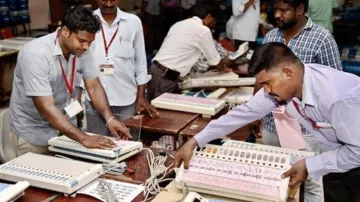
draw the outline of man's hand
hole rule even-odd
[[[300,161],[299,161],[294,165],[287,171],[284,173],[283,173],[282,177],[283,179],[289,177],[290,177],[290,186],[293,186],[306,180],[308,176],[305,160],[304,159]]]
[[[194,137],[187,141],[179,150],[177,150],[175,158],[175,167],[180,167],[181,163],[184,162],[184,168],[187,169],[189,168],[189,162],[193,154],[193,150],[197,147],[197,142]]]
[[[107,149],[116,147],[116,144],[109,138],[104,136],[98,135],[86,135],[86,139],[85,137],[83,141],[80,142],[86,147],[89,148],[103,149]]]
[[[227,66],[231,66],[235,64],[235,61],[230,59],[229,60],[229,55],[227,56],[226,57],[222,59],[222,63],[226,65]]]
[[[132,138],[132,137],[129,132],[129,131],[125,125],[121,122],[114,118],[115,119],[110,120],[107,127],[111,132],[113,136],[117,139],[122,139],[127,140]]]
[[[250,134],[253,134],[256,138],[260,138],[262,137],[261,134],[261,120],[256,120],[258,121],[255,121],[249,124],[248,125],[249,130]]]
[[[227,72],[225,73],[229,72],[233,72],[234,71],[230,68],[226,66],[225,66],[220,70],[223,72]]]
[[[154,106],[151,105],[145,98],[141,97],[137,99],[136,106],[136,111],[138,114],[143,110],[141,109],[145,109],[150,116],[151,118],[155,118],[159,116],[159,113]]]

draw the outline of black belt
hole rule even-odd
[[[153,64],[159,69],[163,71],[163,72],[162,76],[171,80],[177,80],[179,78],[180,74],[180,73],[176,71],[166,67],[161,64],[157,61],[155,61],[157,60],[153,61]]]

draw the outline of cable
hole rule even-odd
[[[174,165],[172,164],[166,168],[165,164],[166,160],[167,160],[168,156],[155,156],[153,151],[147,148],[143,148],[143,150],[147,150],[148,152],[147,156],[148,164],[150,171],[150,177],[148,178],[144,184],[144,201],[146,202],[152,200],[155,196],[161,192],[161,188],[159,184],[162,182],[175,180],[171,178],[164,179],[165,177],[168,173],[169,168],[170,168]],[[173,156],[169,155],[171,158],[175,158]],[[153,196],[149,198],[150,194],[151,195]]]

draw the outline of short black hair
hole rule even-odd
[[[302,4],[304,7],[304,12],[305,14],[308,10],[309,0],[276,0],[273,2],[282,1],[284,3],[291,5],[294,9],[298,7],[298,6]]]
[[[277,42],[269,42],[271,43],[266,43],[264,44],[255,51],[252,57],[250,62],[248,71],[251,76],[254,76],[263,70],[267,71],[275,67],[281,63],[284,62],[293,62],[291,63],[302,62],[295,55],[290,48],[285,45],[285,44]]]
[[[98,17],[94,14],[93,13],[92,9],[86,7],[82,5],[77,5],[79,6],[74,6],[68,9],[65,14],[64,18],[62,22],[62,26],[66,26],[71,32],[84,31],[86,31],[94,34],[100,30],[100,21]]]
[[[220,16],[221,10],[219,4],[212,0],[208,0],[206,1],[201,1],[196,4],[193,8],[193,16],[196,16],[202,19],[204,19],[207,15],[211,14],[214,18],[218,18]]]

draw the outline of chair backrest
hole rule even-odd
[[[4,39],[12,38],[14,37],[10,29],[11,28],[2,28],[4,29],[0,29],[1,38]]]
[[[0,109],[0,161],[4,162],[4,151],[2,151],[4,147],[3,148],[3,144],[8,144],[8,141],[6,141],[10,138],[7,136],[9,136],[11,128],[10,129],[9,114],[9,109],[7,108],[2,108],[4,109]]]

